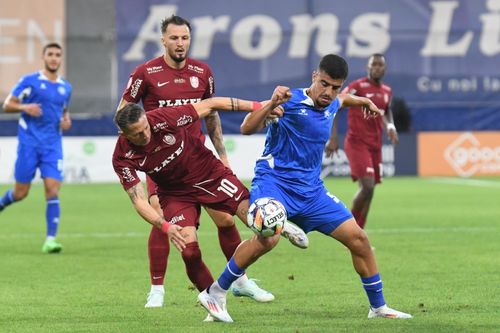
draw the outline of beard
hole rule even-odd
[[[49,64],[45,63],[45,69],[49,72],[55,74],[59,69],[60,65],[55,66],[55,68],[50,66]]]
[[[178,56],[174,54],[169,56],[171,57],[171,59],[177,63],[179,63],[183,62],[186,58],[186,56]]]

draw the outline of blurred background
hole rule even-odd
[[[190,56],[209,64],[215,74],[216,95],[260,100],[269,98],[276,84],[298,87],[309,87],[312,72],[322,55],[335,52],[346,58],[350,67],[348,82],[366,75],[367,58],[374,53],[385,53],[387,62],[385,82],[393,88],[395,122],[400,134],[400,144],[394,148],[388,143],[383,146],[385,175],[454,176],[465,177],[500,174],[500,0],[396,0],[376,1],[362,0],[224,1],[112,0],[18,0],[0,2],[0,101],[4,100],[20,76],[42,68],[41,49],[46,42],[56,41],[63,45],[65,58],[63,74],[74,87],[70,108],[74,125],[64,138],[66,182],[117,182],[111,166],[111,158],[117,131],[111,119],[131,71],[139,64],[162,53],[160,21],[174,13],[190,20],[193,28]],[[221,114],[223,130],[231,164],[239,177],[251,179],[255,159],[261,153],[263,136],[241,137],[238,133],[243,114],[225,114]],[[4,114],[0,113],[0,183],[11,183],[16,148],[17,115]],[[344,152],[324,161],[323,176],[349,176],[349,167]],[[346,132],[346,114],[340,112],[340,133]]]

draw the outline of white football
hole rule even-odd
[[[280,234],[287,219],[287,215],[286,210],[282,204],[274,198],[264,197],[265,198],[260,198],[250,205],[247,217],[247,225],[257,234],[259,234],[265,237],[269,237],[278,234]]]

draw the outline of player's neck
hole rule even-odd
[[[183,69],[186,64],[186,59],[185,59],[181,62],[177,62],[170,58],[165,55],[163,55],[163,58],[166,64],[170,67],[174,69]]]
[[[373,79],[372,77],[368,76],[368,80],[372,83],[376,85],[380,85],[382,84],[382,80],[381,78],[379,79]]]
[[[47,69],[43,69],[42,71],[43,75],[49,79],[49,80],[54,82],[57,81],[58,77],[58,76],[57,72],[48,71]]]

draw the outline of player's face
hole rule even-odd
[[[189,29],[187,25],[181,25],[169,24],[165,32],[162,37],[162,42],[165,48],[165,52],[167,57],[171,58],[175,62],[179,63],[185,60],[190,46],[190,33]]]
[[[128,140],[135,145],[140,146],[145,146],[150,142],[151,138],[151,129],[147,119],[146,115],[142,115],[136,123],[129,125],[127,129],[122,132]]]
[[[326,107],[336,98],[340,91],[345,80],[339,79],[333,79],[327,74],[323,71],[316,72],[315,70],[312,77],[312,84],[309,90],[309,96],[314,102],[316,107],[322,108]]]
[[[376,56],[370,58],[367,66],[369,78],[375,81],[379,81],[384,77],[386,66],[384,57]]]
[[[58,70],[62,62],[62,51],[61,49],[52,47],[54,48],[47,48],[44,53],[43,56],[43,60],[45,65],[45,69],[50,72],[55,74]]]

